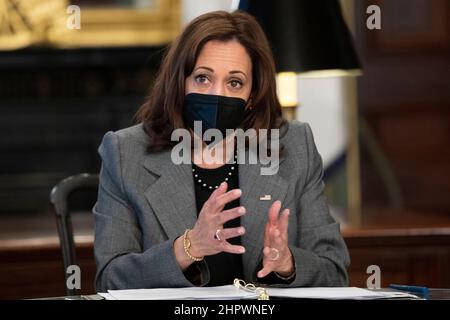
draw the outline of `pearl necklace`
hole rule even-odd
[[[235,166],[237,161],[237,156],[235,153],[234,158],[234,160],[231,165],[230,169],[225,176],[225,179],[220,183],[217,185],[210,185],[205,182],[199,175],[196,169],[192,167],[192,171],[194,176],[194,180],[203,187],[209,190],[217,189],[222,182],[226,182],[229,180],[229,179],[233,174],[235,170]]]

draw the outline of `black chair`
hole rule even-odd
[[[80,289],[70,289],[66,286],[68,275],[66,271],[69,266],[73,265],[77,265],[72,224],[71,219],[71,211],[68,202],[69,197],[76,191],[87,189],[98,189],[99,182],[99,178],[98,174],[83,173],[65,178],[52,189],[50,195],[50,201],[53,206],[56,218],[58,232],[63,258],[66,292],[68,296],[77,296],[81,294]]]

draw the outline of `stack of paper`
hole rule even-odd
[[[294,298],[317,299],[359,299],[381,299],[404,298],[411,298],[416,299],[419,297],[408,293],[396,291],[374,291],[366,289],[354,287],[313,287],[309,288],[271,288],[267,289],[269,296],[283,298]]]
[[[120,290],[109,290],[108,293],[98,293],[107,300],[151,300],[210,299],[218,300],[239,299],[256,299],[257,295],[253,292],[246,291],[238,288],[233,285],[225,285],[227,286],[209,287],[166,288],[150,289]],[[418,298],[412,294],[395,291],[375,291],[353,287],[315,287],[313,288],[266,288],[269,297],[288,298],[321,299],[363,299]]]

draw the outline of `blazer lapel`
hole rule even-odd
[[[182,235],[186,228],[192,228],[197,220],[197,210],[196,206],[192,173],[190,164],[183,164],[177,165],[173,163],[170,156],[172,151],[168,151],[148,156],[144,164],[146,168],[156,174],[160,175],[159,179],[145,190],[145,196],[156,215],[168,237],[169,238],[174,238]]]
[[[284,204],[284,200],[287,194],[288,188],[288,184],[286,180],[277,174],[271,175],[261,175],[260,169],[263,167],[259,164],[241,164],[239,167],[239,179],[240,187],[243,193],[240,202],[242,206],[246,207],[247,212],[241,219],[241,223],[246,229],[246,233],[242,238],[242,244],[246,247],[246,252],[243,257],[244,272],[246,279],[250,279],[255,282],[255,275],[256,269],[262,258],[263,243],[264,237],[264,230],[268,215],[268,210],[274,201],[279,200]],[[271,200],[259,200],[265,197]],[[284,158],[280,158],[280,165],[283,159]]]

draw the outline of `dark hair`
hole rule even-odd
[[[164,56],[162,63],[147,101],[143,104],[136,115],[137,122],[142,122],[144,130],[150,139],[149,152],[155,152],[171,148],[176,142],[171,142],[171,135],[174,129],[186,127],[183,120],[182,114],[185,92],[185,79],[192,73],[199,55],[204,45],[211,40],[227,41],[235,39],[245,48],[252,61],[253,83],[249,100],[251,104],[241,127],[245,130],[251,128],[258,129],[279,129],[284,126],[286,122],[282,116],[281,107],[276,94],[276,75],[274,59],[267,39],[262,29],[254,17],[242,11],[237,11],[230,13],[223,11],[216,11],[201,15],[188,24],[183,31],[168,48]]]

